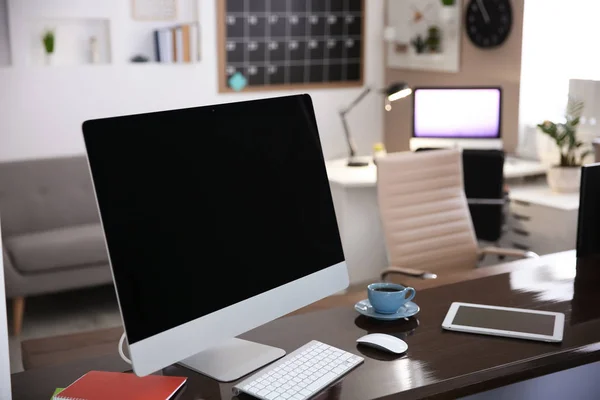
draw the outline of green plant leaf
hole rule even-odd
[[[587,150],[583,152],[582,152],[580,157],[581,159],[581,164],[583,164],[583,160],[588,156],[591,154],[595,153],[594,152],[593,150]]]

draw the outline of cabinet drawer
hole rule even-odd
[[[507,223],[509,230],[513,228],[518,230],[527,232],[531,234],[536,233],[548,235],[554,232],[560,233],[559,230],[570,229],[577,226],[577,210],[566,210],[554,208],[518,201],[511,201]]]

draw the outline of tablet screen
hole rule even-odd
[[[493,309],[473,307],[460,305],[451,324],[456,325],[501,330],[551,336],[554,334],[555,319],[554,315],[539,314]]]

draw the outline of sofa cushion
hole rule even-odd
[[[12,258],[15,268],[22,272],[43,272],[54,269],[74,267],[104,263],[108,263],[108,259],[103,232],[100,223],[74,226],[15,236],[5,239],[5,246]]]

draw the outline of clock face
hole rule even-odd
[[[466,26],[467,34],[471,41],[477,46],[483,48],[492,48],[501,45],[507,38],[510,32],[512,25],[512,12],[510,0],[471,0],[468,6],[466,14]]]

